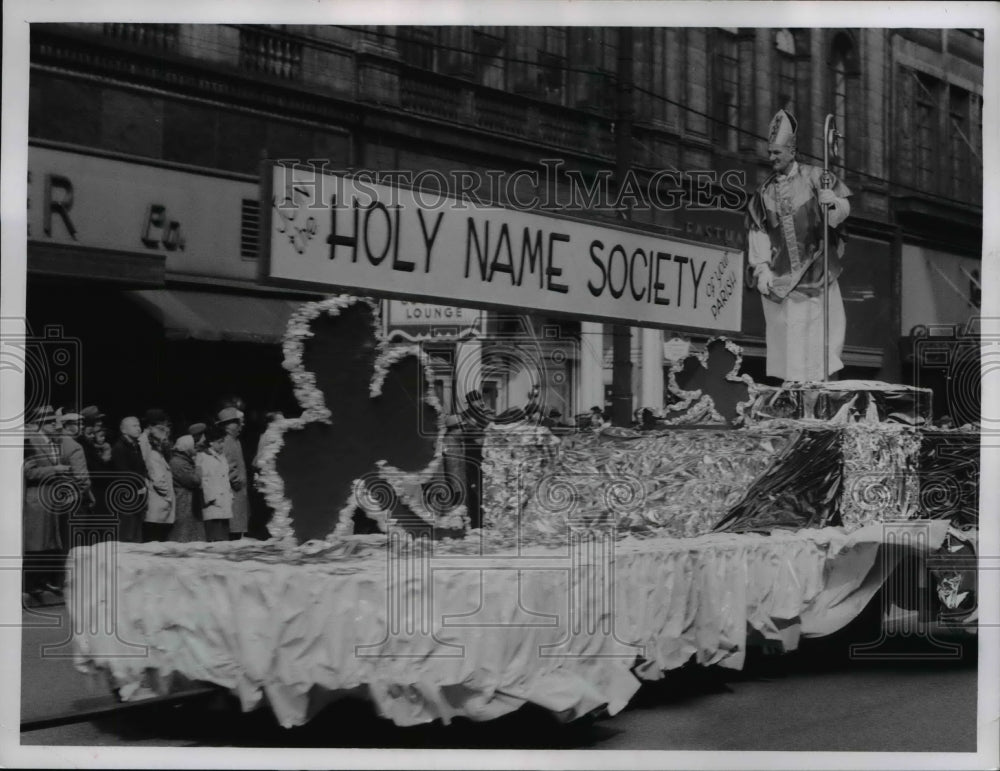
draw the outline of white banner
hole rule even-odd
[[[619,321],[642,326],[664,326],[729,331],[740,330],[742,290],[742,253],[642,233],[511,209],[477,206],[439,194],[383,185],[315,170],[274,165],[271,172],[269,254],[262,278],[267,280],[466,305],[558,313],[604,321]]]

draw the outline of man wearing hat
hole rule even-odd
[[[60,445],[60,462],[70,467],[77,493],[75,505],[66,515],[75,515],[93,506],[93,497],[89,472],[84,449],[80,441],[82,416],[78,413],[57,414],[61,430]],[[67,550],[70,546],[67,537],[69,525],[63,524],[64,546]]]
[[[24,487],[23,510],[24,590],[37,602],[43,601],[45,591],[57,593],[61,592],[59,571],[51,567],[63,548],[59,528],[59,518],[64,497],[61,493],[72,488],[70,467],[61,461],[61,430],[57,414],[50,405],[37,408],[31,419],[36,429],[27,432],[23,467]]]
[[[94,514],[102,519],[107,515],[106,502],[106,494],[110,480],[111,460],[111,445],[107,442],[104,422],[106,415],[96,406],[88,406],[81,410],[82,430],[79,440],[84,452],[94,500]]]
[[[780,109],[770,123],[768,153],[773,172],[753,194],[748,207],[748,260],[756,289],[761,293],[766,327],[767,375],[789,382],[821,381],[824,377],[823,302],[824,285],[829,285],[829,374],[843,368],[841,358],[846,326],[843,302],[837,278],[840,274],[845,237],[841,226],[850,214],[849,189],[831,174],[829,187],[823,188],[823,169],[796,161],[796,121],[790,113]],[[830,241],[829,276],[824,275],[823,243],[824,207],[829,209]]]
[[[149,433],[152,428],[165,429],[168,435],[172,426],[169,416],[164,410],[157,408],[151,408],[146,411],[143,421],[144,427],[139,439],[139,444],[144,462],[148,465],[150,452],[150,446]]]
[[[123,417],[119,427],[120,437],[112,448],[112,467],[118,475],[117,485],[118,493],[109,504],[113,509],[111,513],[117,517],[119,530],[117,539],[123,542],[141,542],[141,530],[144,519],[148,492],[146,484],[148,473],[139,440],[142,435],[142,430],[138,418],[134,416]]]
[[[466,504],[471,528],[478,528],[482,525],[481,502],[483,480],[482,475],[483,448],[485,429],[494,419],[493,411],[486,405],[480,390],[471,390],[465,396],[467,407],[459,416],[461,425],[462,449],[464,459]]]
[[[217,415],[216,426],[223,428],[226,434],[222,453],[229,463],[231,484],[233,492],[232,515],[230,522],[230,538],[234,540],[242,538],[248,529],[249,515],[249,500],[247,486],[247,470],[242,446],[238,438],[243,428],[243,413],[235,407],[224,407]]]

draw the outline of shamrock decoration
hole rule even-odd
[[[433,520],[427,494],[440,464],[440,410],[426,382],[424,357],[416,347],[390,348],[382,338],[377,304],[371,299],[342,296],[303,306],[290,320],[284,345],[286,369],[290,370],[303,415],[270,427],[261,460],[265,496],[276,512],[269,526],[273,537],[293,539],[299,543],[353,533],[353,518],[362,511],[412,524],[429,525]]]
[[[670,369],[668,392],[676,401],[667,405],[668,420],[672,423],[734,423],[738,417],[738,404],[747,401],[752,382],[748,376],[739,374],[742,358],[741,349],[734,343],[724,338],[714,338],[707,343],[705,354],[690,354],[680,362],[679,367]]]

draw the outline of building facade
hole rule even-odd
[[[527,200],[561,200],[558,215],[629,225],[660,235],[743,250],[745,194],[766,177],[766,126],[778,107],[798,116],[800,157],[821,164],[823,119],[835,114],[845,140],[835,169],[853,191],[848,256],[841,281],[848,321],[845,375],[905,382],[926,378],[910,355],[914,328],[964,322],[978,307],[982,228],[982,128],[983,34],[976,30],[497,27],[381,27],[66,23],[32,25],[29,135],[28,319],[33,331],[54,323],[81,342],[84,401],[127,412],[159,402],[195,419],[204,395],[238,392],[259,408],[293,407],[278,343],[291,306],[313,295],[265,286],[258,279],[261,161],[284,159],[325,162],[331,168],[410,173],[421,183],[506,206]],[[535,315],[527,323],[532,335],[547,327],[578,343],[551,385],[567,415],[605,402],[611,378],[611,325]],[[664,339],[678,334],[702,343],[709,333],[687,330],[632,330],[634,406],[662,405]],[[618,185],[622,168],[630,168],[644,190],[654,178],[659,201],[630,200],[626,211],[576,194],[604,178]],[[763,380],[763,315],[755,291],[743,288],[743,323],[735,338],[746,350],[744,370]],[[475,354],[488,378],[484,384],[498,411],[522,401],[531,379],[504,376],[500,352]],[[448,380],[463,345],[443,345],[435,377],[450,409],[459,386]],[[463,170],[503,176],[504,184],[457,189]],[[490,333],[509,329],[509,320],[489,311],[483,323]]]

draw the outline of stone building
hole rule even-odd
[[[845,375],[904,381],[932,377],[911,364],[913,327],[964,322],[978,306],[982,223],[982,130],[983,34],[976,30],[508,27],[387,27],[65,23],[32,25],[29,125],[28,317],[34,328],[57,322],[82,343],[84,399],[125,412],[168,401],[185,416],[198,417],[203,395],[236,391],[261,408],[289,405],[278,340],[293,303],[315,295],[266,286],[258,280],[261,163],[277,159],[320,159],[336,169],[423,172],[434,185],[462,170],[504,172],[506,184],[473,192],[501,206],[536,195],[572,201],[572,180],[587,185],[629,167],[644,186],[659,173],[657,188],[674,206],[633,205],[623,213],[584,200],[556,214],[620,224],[673,238],[744,249],[743,194],[767,176],[765,127],[777,108],[786,106],[798,116],[800,154],[821,163],[823,117],[834,113],[845,137],[837,170],[854,192],[847,268],[841,281],[848,317]],[[529,327],[557,326],[560,336],[581,342],[560,395],[566,410],[579,413],[604,402],[611,379],[611,327],[591,320],[533,316]],[[663,385],[663,341],[676,333],[703,342],[708,332],[635,329],[632,334],[634,406],[655,405]],[[745,371],[763,376],[763,320],[756,294],[745,288],[739,341],[746,350]],[[526,384],[499,377],[486,388],[499,410],[515,404]],[[439,350],[438,389],[452,402],[447,343]],[[507,328],[496,313],[485,314],[487,331]],[[698,205],[699,189],[713,203]]]

